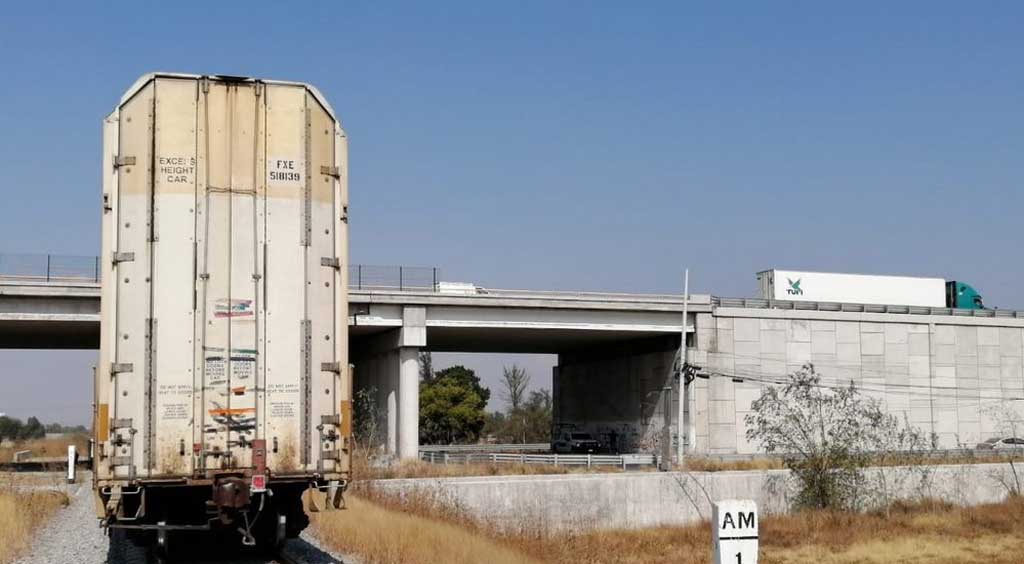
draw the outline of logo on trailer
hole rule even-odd
[[[803,291],[800,286],[801,282],[799,278],[795,281],[787,277],[787,281],[790,287],[786,291],[788,295],[803,295]]]
[[[252,308],[253,300],[243,299],[218,299],[215,303],[215,307],[214,316],[218,318],[233,317],[245,317],[254,315]]]

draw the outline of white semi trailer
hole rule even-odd
[[[981,296],[968,284],[936,278],[833,273],[780,270],[773,269],[757,273],[761,298],[770,300],[913,306],[939,308],[984,309]]]
[[[241,77],[155,74],[143,76],[126,93],[104,123],[103,161],[101,346],[95,378],[95,487],[98,515],[105,527],[127,529],[131,539],[165,548],[175,531],[239,530],[242,543],[276,546],[308,525],[300,497],[309,490],[314,503],[337,507],[350,476],[351,382],[347,345],[347,144],[345,134],[328,103],[312,85]]]

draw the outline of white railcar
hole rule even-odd
[[[315,499],[336,505],[350,476],[351,392],[347,330],[347,139],[332,109],[316,89],[306,84],[236,77],[150,73],[136,81],[104,123],[103,162],[101,346],[95,379],[95,482],[99,516],[107,527],[127,528],[135,540],[164,544],[173,531],[224,527],[243,530],[242,542],[283,542],[283,535],[296,536],[308,522],[299,496],[312,487]]]

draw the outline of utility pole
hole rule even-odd
[[[662,451],[660,467],[661,471],[670,471],[673,459],[672,452],[672,431],[671,427],[672,421],[672,406],[673,400],[671,382],[671,374],[668,380],[661,390],[661,394],[663,399],[664,419],[662,443]]]
[[[679,375],[679,393],[677,411],[677,428],[676,463],[681,465],[684,461],[684,441],[689,441],[691,424],[691,411],[688,407],[689,394],[687,390],[686,375],[685,370],[688,362],[687,341],[688,309],[688,267],[684,272],[684,289],[683,296]]]

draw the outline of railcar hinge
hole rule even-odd
[[[114,168],[118,168],[122,166],[130,166],[136,164],[136,156],[127,156],[115,155],[113,159],[113,164]]]
[[[110,370],[111,374],[128,373],[133,372],[133,363],[111,363]]]
[[[336,269],[340,269],[341,265],[339,257],[322,257],[320,262],[321,266],[330,267]]]
[[[341,178],[340,177],[340,167],[336,166],[332,166],[322,165],[320,168],[321,174],[327,175],[337,179]]]
[[[340,375],[341,371],[340,362],[322,362],[321,365],[321,371],[337,373]]]
[[[133,262],[135,259],[135,252],[116,252],[116,251],[112,253],[112,261],[114,265],[123,262]]]

